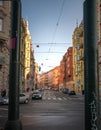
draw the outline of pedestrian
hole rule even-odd
[[[6,96],[6,89],[5,89],[1,91],[1,96],[4,97]]]

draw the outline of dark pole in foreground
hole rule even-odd
[[[19,0],[12,0],[11,3],[11,14],[12,12],[11,17],[11,35],[10,52],[10,67],[9,84],[9,97],[8,114],[8,119],[5,125],[5,130],[20,130],[22,129],[22,125],[20,120],[19,119],[19,78],[20,56],[20,29],[21,13],[21,1]]]
[[[85,80],[85,130],[100,130],[99,117],[99,94],[98,79],[98,75],[97,71],[98,67],[98,53],[97,36],[97,6],[97,0],[86,0],[84,3],[84,62],[85,70],[84,74]]]

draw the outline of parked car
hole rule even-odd
[[[4,100],[3,101],[3,97],[1,95],[0,98],[0,105],[2,105]]]
[[[76,95],[75,90],[74,92],[73,90],[69,92],[69,95]]]
[[[24,93],[20,93],[19,96],[19,103],[23,103],[27,104],[29,102],[30,96],[29,95]],[[3,98],[3,103],[1,104],[9,104],[9,98],[10,97],[6,96],[4,97]]]
[[[3,104],[9,104],[9,98],[10,97],[7,96],[3,97]]]
[[[29,102],[30,96],[30,95],[24,93],[20,93],[19,96],[19,103],[23,103],[27,104]]]
[[[42,99],[42,95],[40,91],[35,91],[34,93],[33,91],[32,99]]]

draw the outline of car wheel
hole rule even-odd
[[[28,103],[28,99],[26,99],[25,102],[26,105]]]

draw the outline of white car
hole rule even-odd
[[[27,104],[29,102],[30,96],[29,94],[21,93],[20,92],[19,99],[19,103],[26,103]]]
[[[8,96],[4,97],[3,98],[3,104],[9,104],[9,100]]]
[[[30,96],[29,94],[21,93],[19,95],[19,103],[23,103],[27,104],[29,102]],[[3,104],[9,104],[9,97],[7,96],[3,98]]]

